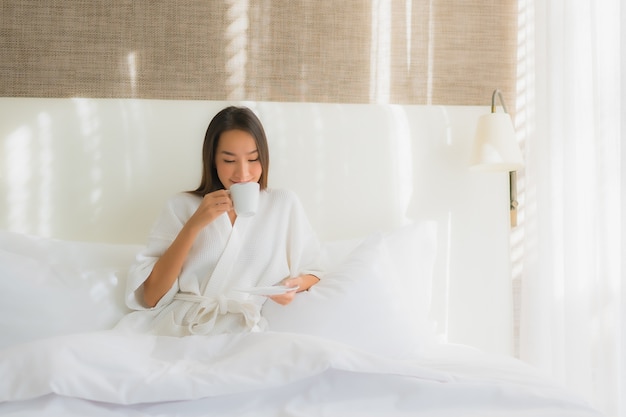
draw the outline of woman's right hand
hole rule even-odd
[[[227,190],[217,190],[204,196],[202,201],[194,213],[189,219],[187,223],[187,227],[196,227],[199,229],[203,228],[212,222],[218,217],[224,213],[233,209],[232,201]]]

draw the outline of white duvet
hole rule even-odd
[[[172,337],[141,335],[127,335],[113,331],[106,331],[53,338],[0,351],[0,401],[20,401],[53,394],[119,404],[128,404],[187,400],[246,392],[281,386],[316,375],[330,369],[381,374],[389,373],[444,383],[452,379],[446,372],[435,371],[413,364],[390,360],[360,352],[347,346],[309,336],[284,333],[248,333],[207,336]]]
[[[112,403],[125,404],[187,400],[253,391],[265,388],[283,386],[292,382],[317,375],[329,369],[345,371],[400,375],[443,383],[452,381],[447,372],[431,370],[414,363],[389,359],[365,353],[345,345],[310,336],[285,333],[246,333],[205,336],[172,337],[145,335],[128,335],[114,330],[58,337],[0,350],[0,401],[18,401],[31,399],[52,393],[65,396]]]
[[[0,415],[13,417],[206,416],[288,416],[389,417],[400,416],[457,417],[461,416],[588,417],[600,415],[574,394],[559,388],[529,366],[511,358],[488,355],[471,348],[432,343],[426,318],[429,304],[434,232],[431,225],[423,224],[350,244],[330,247],[329,252],[341,259],[321,282],[286,307],[266,302],[262,311],[271,329],[265,332],[181,337],[129,334],[109,329],[127,312],[122,301],[125,272],[138,248],[134,246],[91,244],[57,241],[0,232]]]
[[[533,369],[509,358],[494,358],[471,349],[443,345],[420,358],[399,360],[372,355],[343,344],[312,336],[273,332],[195,336],[180,338],[144,335],[126,335],[112,330],[51,338],[0,350],[0,414],[19,416],[42,415],[181,415],[234,416],[238,415],[279,416],[384,416],[407,415],[450,416],[599,416],[596,412],[567,392],[541,378]]]

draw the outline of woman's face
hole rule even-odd
[[[262,167],[259,159],[259,155],[255,139],[252,135],[245,131],[241,130],[229,130],[223,132],[219,138],[215,156],[215,162],[217,173],[219,179],[226,189],[230,189],[231,185],[241,182],[258,182],[262,173]]]

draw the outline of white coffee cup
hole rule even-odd
[[[245,217],[253,216],[256,212],[258,207],[259,193],[259,184],[255,182],[248,182],[244,183],[238,183],[231,186],[229,191],[232,199],[235,211],[238,216]]]

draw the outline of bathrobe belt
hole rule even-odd
[[[243,321],[247,330],[254,330],[261,318],[260,306],[252,301],[231,298],[221,294],[210,297],[186,293],[177,293],[174,297],[175,300],[186,301],[196,303],[186,313],[183,321],[188,327],[190,334],[209,334],[214,327],[216,320],[220,315],[231,314],[239,314],[243,317]]]

